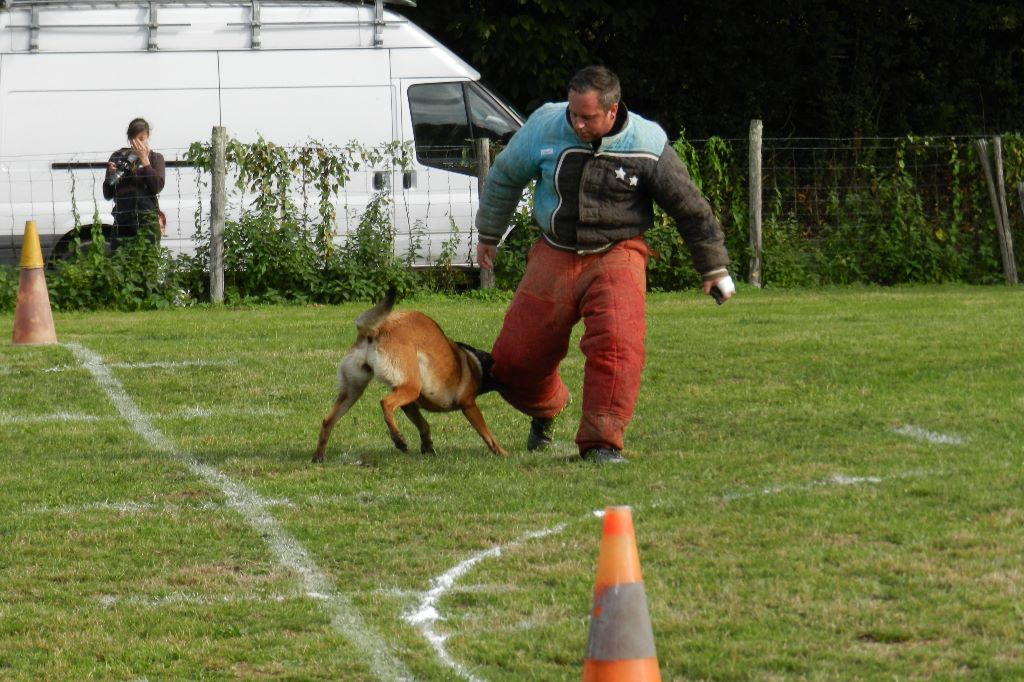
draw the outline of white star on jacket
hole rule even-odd
[[[615,172],[617,179],[625,181],[626,177],[626,173],[624,169],[620,166]]]
[[[629,178],[629,182],[630,186],[636,187],[638,184],[638,177],[634,175]]]

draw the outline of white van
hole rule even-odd
[[[522,117],[479,83],[480,74],[403,16],[384,8],[382,0],[368,4],[320,0],[173,1],[0,0],[0,263],[16,263],[26,220],[35,219],[46,257],[60,254],[77,228],[92,224],[94,213],[109,227],[112,204],[102,198],[101,186],[108,157],[125,144],[127,123],[140,115],[152,124],[151,146],[168,160],[166,185],[158,199],[169,221],[162,244],[175,251],[192,251],[197,205],[208,213],[208,197],[194,170],[182,161],[191,142],[210,140],[213,126],[225,126],[230,136],[247,143],[262,138],[283,146],[314,140],[341,146],[353,140],[370,147],[398,140],[413,145],[415,161],[405,172],[382,167],[355,174],[347,185],[337,214],[342,239],[350,206],[358,209],[370,192],[388,182],[393,189],[396,251],[404,256],[412,240],[417,240],[416,263],[431,263],[457,226],[460,264],[475,260],[476,159],[470,139],[506,139],[522,124]],[[415,6],[415,0],[389,0],[394,4]]]

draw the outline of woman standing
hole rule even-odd
[[[104,198],[114,200],[114,228],[111,240],[111,250],[116,249],[126,240],[140,235],[158,245],[162,231],[162,223],[157,196],[165,185],[165,161],[162,155],[149,148],[150,126],[144,118],[136,118],[130,122],[127,131],[129,146],[117,150],[110,157],[103,186]]]

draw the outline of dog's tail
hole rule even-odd
[[[379,325],[387,316],[393,308],[397,295],[397,288],[391,284],[384,298],[372,308],[364,312],[356,318],[356,323],[357,330],[360,335],[371,336],[375,335],[376,329]]]

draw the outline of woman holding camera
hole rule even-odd
[[[130,122],[127,131],[129,145],[114,152],[110,157],[103,186],[104,198],[114,200],[114,227],[111,239],[111,250],[117,249],[125,240],[139,235],[158,245],[163,226],[157,195],[165,185],[165,161],[162,155],[149,148],[150,126],[144,118],[136,118]]]

